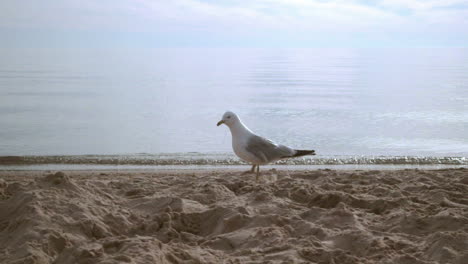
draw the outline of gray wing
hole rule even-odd
[[[282,158],[290,157],[294,155],[295,151],[288,147],[282,145],[278,145],[271,141],[265,138],[256,135],[252,135],[254,136],[250,137],[247,143],[246,150],[252,154],[262,162],[265,163],[276,161]]]

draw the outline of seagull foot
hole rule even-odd
[[[255,169],[257,166],[258,165],[253,165],[251,169],[252,170],[247,171],[242,173],[242,175],[252,174],[255,173]]]

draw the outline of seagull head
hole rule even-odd
[[[224,124],[228,126],[228,127],[240,121],[239,117],[234,113],[230,111],[227,111],[222,117],[222,118],[217,124],[217,126],[221,126],[219,125]]]

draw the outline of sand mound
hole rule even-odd
[[[256,184],[253,176],[234,172],[143,172],[105,173],[85,172],[51,173],[2,172],[0,180],[0,263],[223,263],[337,263],[466,263],[468,255],[468,169],[427,171],[415,170],[389,171],[340,171],[324,170],[305,172],[267,172],[267,182]]]

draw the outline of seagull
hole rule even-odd
[[[235,113],[228,111],[223,115],[221,120],[217,124],[217,126],[224,124],[228,126],[231,132],[232,138],[232,145],[234,152],[238,157],[252,165],[250,172],[254,173],[256,167],[256,180],[258,183],[259,177],[259,169],[260,165],[263,165],[277,161],[282,159],[298,157],[306,155],[315,155],[315,150],[298,150],[282,145],[277,144],[270,140],[257,135],[251,131],[248,127],[244,125],[240,119]]]

